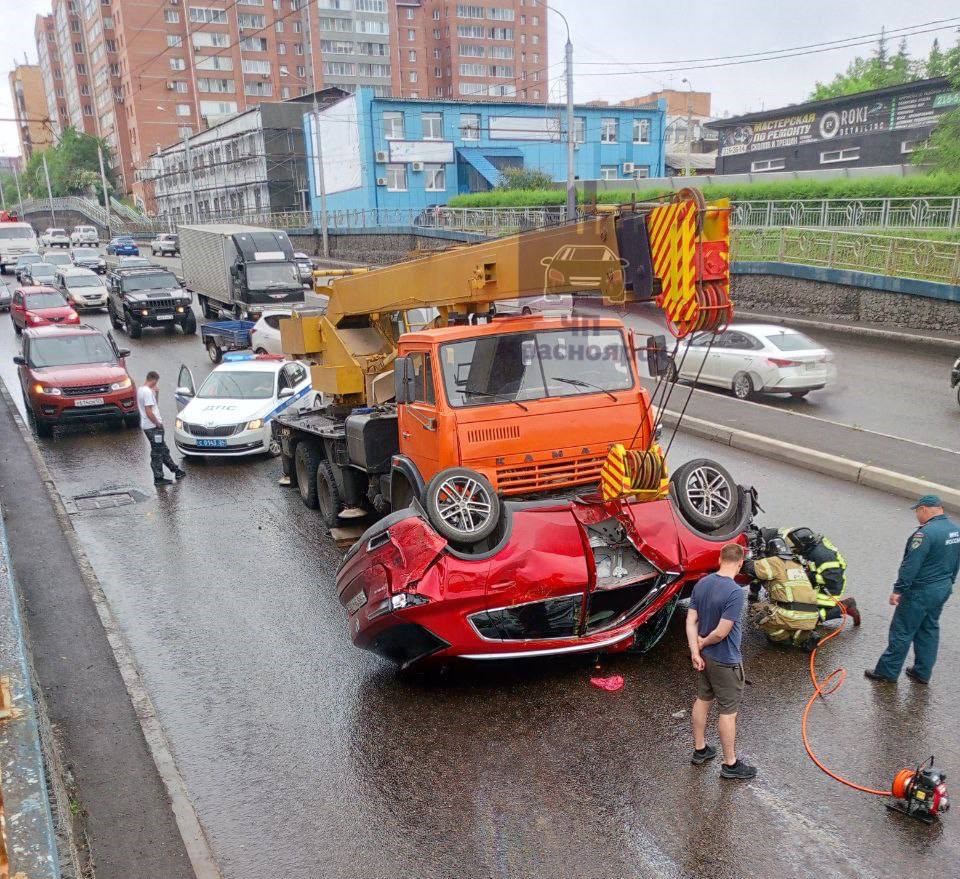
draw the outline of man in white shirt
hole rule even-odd
[[[170,485],[173,481],[165,477],[163,469],[164,465],[179,479],[187,474],[173,461],[164,439],[164,431],[156,396],[159,374],[153,370],[146,374],[146,380],[137,391],[137,400],[141,426],[150,444],[150,461],[155,485]]]

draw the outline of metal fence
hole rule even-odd
[[[741,261],[793,263],[944,283],[955,285],[960,284],[960,242],[860,233],[831,229],[780,228],[776,229],[756,228],[752,229],[737,228],[732,231],[732,260]]]

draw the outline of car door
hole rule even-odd
[[[757,340],[748,334],[737,330],[728,330],[724,335],[724,346],[718,361],[718,379],[724,386],[731,387],[734,376],[741,372],[749,372],[756,355]]]
[[[698,333],[693,336],[685,350],[678,351],[677,360],[677,368],[679,376],[685,379],[692,380],[696,379],[699,372],[699,380],[704,381],[708,380],[704,363],[710,343],[712,333]]]
[[[283,412],[294,412],[311,407],[313,400],[311,394],[311,387],[309,374],[303,364],[296,362],[291,362],[284,365],[278,373],[277,382],[277,403],[266,420],[270,419]]]
[[[407,355],[414,380],[409,402],[398,406],[398,415],[401,451],[412,459],[418,467],[424,480],[428,481],[439,470],[439,440],[437,426],[437,412],[434,367],[431,354],[428,350],[413,350]]]
[[[177,387],[175,393],[175,400],[178,413],[182,411],[194,398],[196,394],[196,386],[192,372],[186,365],[182,365],[178,375]]]

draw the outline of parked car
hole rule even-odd
[[[71,256],[68,252],[54,252],[48,249],[43,255],[43,262],[58,267],[68,267],[73,264]]]
[[[519,314],[528,315],[537,314],[549,317],[568,317],[572,315],[573,309],[573,296],[569,294],[546,294],[499,301],[495,303],[496,313],[501,314]]]
[[[679,351],[671,371],[671,377],[732,390],[737,399],[749,399],[757,394],[788,394],[796,399],[832,384],[836,377],[833,355],[828,349],[801,333],[779,325],[740,324],[733,325],[715,337],[710,333],[696,334]]]
[[[178,255],[180,251],[179,246],[179,235],[172,233],[162,233],[157,235],[155,239],[150,242],[150,246],[152,255],[158,255],[162,256],[167,255]]]
[[[89,269],[101,274],[106,273],[106,259],[95,251],[79,247],[71,249],[70,255],[74,266]]]
[[[44,257],[35,252],[23,254],[17,258],[14,269],[17,282],[22,282],[22,271],[32,264],[44,262]]]
[[[78,314],[69,304],[60,292],[52,287],[44,286],[21,286],[14,291],[10,313],[16,335],[20,335],[24,329],[59,324],[79,324]]]
[[[279,441],[273,438],[272,419],[282,412],[311,408],[319,402],[311,387],[309,371],[303,364],[275,355],[225,354],[223,363],[215,368],[197,388],[191,370],[183,365],[180,370],[175,397],[179,414],[175,423],[174,437],[177,448],[186,456],[240,456],[265,453],[280,454]]]
[[[123,255],[138,256],[140,252],[139,248],[133,238],[129,236],[116,236],[107,243],[105,250],[107,254],[120,256]]]
[[[9,287],[4,284],[0,284],[0,311],[10,311],[12,300],[12,293]]]
[[[312,285],[313,279],[313,264],[311,258],[306,254],[302,252],[294,252],[294,259],[297,265],[299,275],[301,280],[304,285]]]
[[[21,284],[28,286],[48,285],[52,285],[54,281],[57,267],[45,262],[33,263],[21,270],[20,274]]]
[[[78,246],[97,247],[99,244],[99,233],[95,226],[88,225],[76,225],[70,235],[70,242],[72,246]]]
[[[105,280],[90,269],[71,267],[58,270],[55,281],[55,286],[67,300],[76,310],[87,309],[99,309],[106,308],[108,292]]]
[[[960,403],[960,357],[954,363],[951,373],[951,388],[957,388],[957,393],[958,403]]]
[[[65,229],[56,227],[48,227],[39,239],[42,246],[47,247],[59,247],[68,248],[70,245],[70,239]]]
[[[55,424],[91,420],[122,420],[128,428],[139,427],[139,416],[136,405],[136,387],[127,370],[125,360],[130,352],[117,347],[112,337],[88,325],[31,328],[24,331],[22,354],[13,358],[16,364],[28,420],[39,436],[50,436]]]

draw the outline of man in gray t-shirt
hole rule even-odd
[[[695,749],[691,758],[692,763],[699,765],[716,756],[716,749],[705,742],[707,719],[711,705],[717,701],[719,713],[718,727],[723,753],[721,777],[746,780],[755,777],[757,769],[736,758],[736,718],[744,687],[744,675],[741,650],[742,618],[746,595],[736,580],[745,559],[742,545],[730,543],[721,549],[719,571],[703,578],[694,586],[686,621],[686,628],[692,663],[698,674],[698,689],[692,712],[692,726]]]

